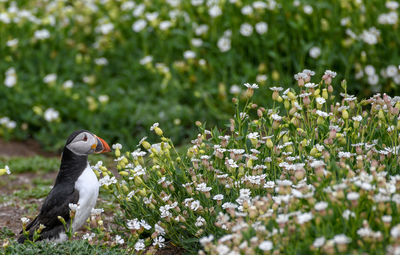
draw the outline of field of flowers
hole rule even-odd
[[[296,75],[298,88],[271,87],[273,106],[256,105],[253,100],[256,94],[265,92],[256,84],[244,83],[245,96],[244,100],[233,99],[235,112],[226,128],[207,130],[202,123],[197,122],[200,132],[185,152],[177,152],[171,140],[165,136],[161,125],[155,123],[149,129],[160,138],[152,144],[146,136],[133,151],[127,151],[119,144],[113,145],[119,176],[115,176],[100,161],[94,167],[106,192],[111,194],[121,209],[114,219],[119,226],[118,235],[132,251],[153,253],[164,246],[167,240],[191,253],[208,254],[359,254],[363,253],[386,254],[398,254],[400,250],[400,153],[400,97],[377,94],[368,99],[361,100],[348,93],[346,81],[333,85],[336,72],[327,70],[319,83],[312,83],[313,71],[306,70]],[[341,91],[340,96],[336,97],[334,91]]]
[[[0,136],[7,138],[34,138],[51,150],[63,146],[65,134],[82,127],[132,146],[147,132],[147,128],[157,119],[172,139],[178,143],[193,135],[192,126],[195,120],[206,121],[210,128],[215,123],[221,124],[233,114],[229,103],[232,97],[246,97],[246,92],[241,85],[245,82],[256,82],[264,91],[254,96],[254,103],[263,104],[271,93],[267,88],[278,84],[292,84],[292,75],[306,67],[314,69],[321,76],[326,68],[332,68],[348,81],[348,91],[367,97],[376,91],[399,93],[400,75],[396,66],[400,63],[400,36],[398,22],[399,2],[382,0],[372,1],[327,1],[179,0],[146,0],[142,1],[78,0],[74,1],[54,0],[9,1],[0,0]]]

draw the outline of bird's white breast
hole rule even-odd
[[[95,174],[88,163],[87,166],[78,179],[75,184],[75,189],[77,189],[79,193],[79,200],[78,202],[79,208],[76,213],[72,225],[73,231],[77,231],[85,222],[90,215],[91,214],[91,210],[95,207],[98,195],[99,189],[99,183],[97,178]]]

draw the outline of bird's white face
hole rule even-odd
[[[87,132],[83,132],[79,134],[67,145],[67,148],[77,155],[86,155],[94,153],[95,150],[97,145],[97,138],[92,134]]]

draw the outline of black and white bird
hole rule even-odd
[[[64,218],[69,227],[70,219],[70,203],[79,205],[72,222],[72,231],[75,232],[85,223],[96,203],[99,190],[99,183],[95,174],[88,163],[88,155],[95,153],[103,153],[111,151],[109,145],[102,139],[88,131],[84,130],[80,130],[72,133],[69,137],[63,150],[60,169],[52,189],[42,205],[39,215],[25,227],[29,234],[28,238],[32,239],[34,231],[38,229],[41,224],[46,227],[41,231],[39,240],[45,240],[57,242],[65,241],[67,237],[64,226],[58,218],[59,215]],[[17,242],[22,243],[27,239],[26,235],[21,232]]]

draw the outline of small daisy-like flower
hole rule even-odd
[[[97,216],[104,212],[104,209],[102,208],[93,208],[91,211],[91,215],[93,215]]]
[[[224,199],[224,195],[222,194],[218,194],[214,196],[213,199],[219,201],[223,200]]]
[[[70,210],[74,212],[80,209],[80,206],[78,204],[70,203],[69,202],[69,206]]]
[[[120,235],[116,235],[115,240],[117,244],[122,244],[120,245],[124,244],[124,240]]]
[[[257,84],[253,83],[254,84],[246,83],[245,82],[244,86],[250,89],[258,89],[259,87]]]
[[[122,145],[118,143],[112,145],[112,149],[117,150],[115,149],[120,149],[118,150],[122,149]]]
[[[326,237],[318,237],[320,238],[316,238],[313,243],[313,246],[316,248],[322,247],[324,244],[326,239],[324,238]]]
[[[28,223],[29,223],[30,220],[28,218],[24,217],[22,217],[21,220],[22,224],[24,224],[24,225]]]
[[[159,123],[157,122],[155,123],[150,127],[150,131],[152,131],[157,127],[159,127]]]
[[[165,247],[165,238],[163,236],[160,236],[156,237],[153,241],[153,246],[158,246],[158,248],[162,248]]]
[[[95,233],[87,233],[85,234],[81,237],[85,240],[91,241],[95,236]]]
[[[284,89],[281,87],[270,87],[269,89],[273,91],[281,91]]]
[[[325,103],[326,101],[323,97],[320,97],[316,98],[317,105],[318,104],[320,104],[321,105]]]
[[[261,242],[258,247],[260,250],[265,251],[269,251],[273,249],[273,243],[271,241],[267,240],[262,242]]]
[[[360,196],[359,193],[355,192],[351,192],[346,195],[348,196],[346,196],[348,200],[353,201],[358,200]]]

